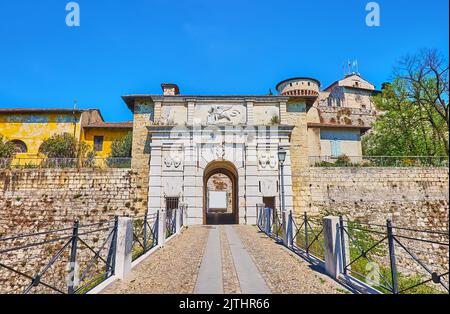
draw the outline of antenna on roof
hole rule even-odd
[[[344,77],[350,75],[355,75],[353,74],[359,75],[359,67],[358,60],[349,61],[351,60],[349,59],[348,58],[347,67],[347,72],[345,72],[345,66],[343,66],[344,70]]]

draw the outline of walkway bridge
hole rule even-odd
[[[116,217],[113,221],[84,225],[77,222],[70,228],[17,236],[0,238],[0,292],[5,293],[113,293],[128,294],[139,293],[252,294],[287,293],[431,293],[448,293],[448,234],[433,231],[431,240],[423,238],[426,231],[421,230],[421,238],[411,236],[412,229],[393,227],[389,220],[387,225],[371,225],[351,222],[338,217],[298,216],[292,213],[278,213],[261,205],[258,208],[257,226],[241,225],[185,226],[187,209],[182,206],[169,212],[163,210],[140,217]],[[437,260],[433,254],[433,269],[426,256],[416,251],[427,252],[425,248],[413,245],[414,240],[433,247],[442,246],[447,260]],[[406,268],[412,270],[415,281],[404,281]]]

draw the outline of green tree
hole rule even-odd
[[[395,69],[395,77],[392,83],[383,84],[382,93],[373,98],[375,105],[381,112],[370,133],[363,137],[363,150],[365,155],[408,156],[448,156],[449,152],[448,111],[448,65],[435,50],[425,50],[416,55],[403,58]]]
[[[113,158],[129,158],[131,157],[132,149],[132,132],[128,132],[126,136],[123,138],[114,140],[112,144],[111,145],[111,152],[110,157]]]
[[[3,135],[0,134],[0,158],[13,158],[15,154],[14,146],[15,145],[10,142],[5,141]]]
[[[39,152],[45,155],[49,158],[76,158],[78,155],[78,150],[79,146],[74,136],[68,133],[61,134],[56,134],[49,138],[43,141],[39,148]]]
[[[132,132],[129,132],[125,137],[121,139],[117,139],[112,143],[111,148],[111,152],[110,156],[106,160],[108,166],[112,168],[128,168],[131,166],[131,162],[130,158],[132,153]]]

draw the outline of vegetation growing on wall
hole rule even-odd
[[[5,141],[3,135],[0,134],[0,158],[12,158],[14,155],[15,154],[14,149],[14,145],[10,142]]]
[[[120,139],[116,139],[111,145],[111,153],[107,160],[107,164],[109,167],[126,168],[131,167],[131,162],[130,160],[132,152],[132,132],[129,132],[124,138]]]
[[[374,97],[375,105],[382,113],[377,120],[371,133],[363,137],[363,149],[365,155],[377,156],[381,155],[390,156],[449,156],[449,108],[448,103],[449,95],[448,62],[436,50],[424,50],[415,55],[404,57],[395,68],[394,79],[391,83],[385,83],[381,94]]]
[[[74,136],[68,133],[61,134],[56,134],[49,138],[43,141],[39,148],[39,153],[43,154],[49,158],[71,158],[84,157],[88,152],[88,146],[85,142],[78,143]]]
[[[132,132],[129,132],[124,138],[120,139],[116,139],[111,145],[111,153],[110,157],[115,158],[129,158],[131,157],[132,149]]]

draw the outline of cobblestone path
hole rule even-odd
[[[200,294],[215,293],[223,294],[258,293],[347,293],[345,289],[328,277],[312,269],[309,264],[264,235],[256,227],[243,225],[235,226],[196,226],[187,228],[179,235],[134,268],[126,280],[114,282],[101,293],[111,293],[126,294],[141,293],[145,294],[154,293],[196,293]]]

